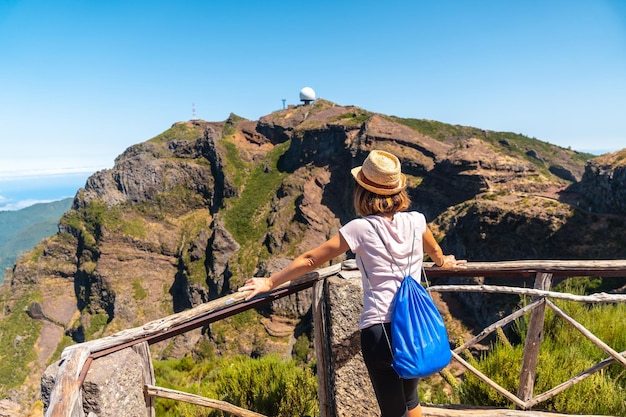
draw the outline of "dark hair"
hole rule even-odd
[[[357,183],[355,183],[354,200],[354,206],[357,213],[358,214],[363,217],[374,214],[390,214],[402,211],[407,210],[410,205],[410,199],[405,189],[395,194],[386,196],[374,193],[364,188]]]

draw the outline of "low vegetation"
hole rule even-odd
[[[37,355],[34,347],[39,336],[42,325],[40,321],[29,319],[26,312],[29,305],[35,301],[40,301],[41,295],[34,291],[30,291],[23,294],[17,294],[3,290],[0,294],[0,305],[2,309],[2,314],[0,322],[0,376],[0,398],[5,398],[11,390],[19,388],[27,377],[30,371],[29,364],[36,359]],[[15,313],[5,317],[4,312],[9,304]]]
[[[316,378],[310,368],[300,368],[293,360],[283,360],[273,354],[257,359],[241,356],[231,358],[197,362],[189,356],[179,360],[161,361],[154,366],[158,385],[169,388],[179,389],[209,398],[218,399],[269,416],[280,416],[287,417],[311,415],[319,415]],[[170,400],[156,399],[156,415],[175,415],[183,417],[196,417],[203,416],[220,417],[228,415],[218,410],[208,410],[202,407]]]
[[[245,179],[246,186],[240,196],[227,200],[224,215],[225,227],[231,233],[233,237],[241,246],[236,264],[239,264],[244,276],[251,276],[258,263],[259,250],[259,242],[267,231],[267,225],[266,221],[270,208],[269,203],[287,174],[278,170],[278,160],[288,148],[290,142],[286,142],[275,147],[262,162],[254,166],[242,165],[237,175],[242,175]],[[241,172],[245,166],[249,173]],[[234,154],[228,158],[235,158]]]
[[[169,129],[158,135],[150,140],[149,142],[166,143],[172,140],[177,140],[190,141],[195,140],[202,135],[203,129],[199,127],[193,125],[189,123],[176,123]]]
[[[544,335],[538,360],[538,372],[535,383],[535,394],[542,393],[564,382],[606,358],[607,354],[589,341],[579,331],[556,315],[552,310],[547,308],[544,329]],[[541,403],[536,407],[550,411],[573,414],[626,415],[626,371],[623,366],[615,363],[564,391],[551,399]],[[519,382],[524,345],[513,341],[525,340],[529,316],[527,315],[515,323],[512,334],[507,338],[502,332],[489,350],[478,358],[468,357],[470,363],[510,392],[516,393]],[[581,303],[557,301],[557,305],[595,335],[617,351],[626,350],[626,321],[618,318],[626,317],[626,305],[622,303],[613,305],[586,305]],[[469,373],[465,373],[464,381],[457,386],[452,402],[481,406],[513,407],[507,399]],[[571,283],[561,287],[565,291],[571,293],[582,293],[582,287],[571,287]]]

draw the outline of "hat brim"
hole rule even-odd
[[[396,186],[392,187],[382,187],[378,184],[373,183],[367,180],[361,171],[361,166],[352,169],[351,173],[357,183],[367,190],[376,194],[383,195],[392,195],[398,193],[406,188],[406,177],[404,174],[400,174],[400,181]]]

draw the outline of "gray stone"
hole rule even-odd
[[[333,401],[336,416],[379,416],[379,411],[375,396],[362,356],[360,348],[360,332],[357,327],[362,305],[363,292],[360,278],[343,279],[338,277],[329,277],[327,281],[328,336],[330,340],[330,370],[331,386],[334,391]]]
[[[87,374],[83,387],[83,407],[86,415],[93,411],[98,417],[117,417],[121,416],[132,417],[146,417],[146,404],[143,391],[144,382],[141,356],[129,348],[117,352],[100,358],[93,362]]]

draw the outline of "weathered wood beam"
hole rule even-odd
[[[504,318],[498,321],[487,327],[476,336],[469,340],[459,347],[454,349],[454,352],[460,353],[469,348],[483,339],[497,329],[503,327],[507,324],[515,320],[534,308],[541,302],[541,300],[537,300],[532,303],[518,310]]]
[[[154,385],[156,382],[152,360],[149,346],[147,342],[142,342],[131,347],[133,351],[140,355],[142,366],[142,375],[144,384]],[[146,404],[147,417],[155,417],[154,397],[150,396],[145,396]]]
[[[50,403],[45,413],[45,417],[84,417],[84,413],[82,405],[82,400],[81,387],[79,381],[79,377],[84,364],[89,356],[90,352],[87,346],[81,346],[68,352],[64,352],[62,362],[58,369],[54,386],[50,395]]]
[[[88,346],[92,354],[111,348],[120,349],[129,343],[138,342],[159,335],[167,335],[172,329],[186,324],[206,315],[244,302],[250,292],[235,292],[228,295],[181,312],[149,322],[141,326],[121,331],[113,335],[67,347],[65,350],[72,350],[79,346]],[[273,292],[299,285],[308,284],[338,273],[341,269],[341,263],[326,268],[322,268],[286,283],[277,288]],[[258,299],[271,298],[272,293],[255,298]]]
[[[497,391],[512,402],[521,408],[526,408],[525,402],[520,399],[516,396],[498,384],[493,381],[476,368],[471,365],[456,353],[452,352],[453,358],[485,383]]]
[[[469,416],[480,417],[565,417],[566,415],[559,413],[546,412],[530,410],[521,410],[501,409],[485,407],[452,406],[422,406],[422,413],[424,417],[465,417]],[[612,417],[604,415],[576,415],[576,417]]]
[[[622,356],[616,351],[575,320],[568,315],[562,310],[557,306],[548,300],[547,305],[558,315],[565,320],[579,331],[588,339],[594,344],[611,356],[613,359],[622,364],[622,366],[626,367],[626,359]]]
[[[313,327],[314,335],[313,340],[317,363],[318,398],[320,413],[320,417],[332,417],[331,402],[332,394],[330,386],[329,365],[330,360],[329,358],[330,348],[328,345],[329,337],[326,322],[324,290],[325,281],[318,281],[313,286],[312,308],[313,314]]]
[[[484,285],[439,285],[429,287],[430,291],[441,292],[470,292],[493,293],[498,293],[524,295],[535,297],[543,297],[570,301],[590,303],[601,303],[626,302],[626,294],[616,294],[598,293],[584,296],[566,293],[527,288],[519,287]]]
[[[244,409],[224,401],[211,399],[197,395],[171,389],[150,385],[145,385],[145,391],[148,395],[175,400],[224,411],[238,417],[266,417],[268,416]]]
[[[531,277],[540,272],[550,273],[554,276],[562,277],[567,276],[599,276],[608,277],[612,276],[621,277],[626,277],[626,260],[525,260],[519,261],[479,262],[468,262],[466,268],[453,270],[434,267],[433,263],[428,262],[424,264],[429,277],[472,276],[511,277],[515,276],[522,277]]]
[[[527,402],[530,407],[540,403],[558,394],[568,388],[587,378],[596,372],[606,367],[615,361],[615,358],[610,357],[591,367],[565,382],[556,386],[545,392],[534,397],[534,398]],[[620,356],[626,356],[626,351],[621,351]]]
[[[532,310],[530,317],[526,336],[521,368],[520,373],[520,380],[518,388],[517,397],[525,402],[532,398],[536,373],[539,351],[544,336],[545,303],[546,299],[537,297],[542,303],[536,308]],[[544,291],[548,291],[551,285],[552,279],[552,274],[548,273],[537,273],[534,285],[535,289]]]

